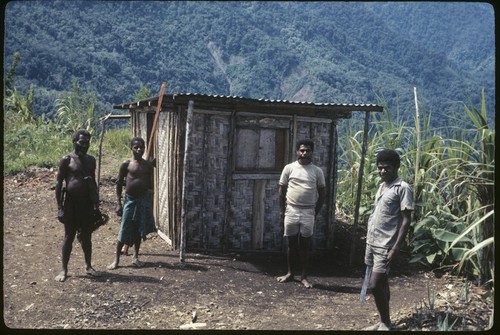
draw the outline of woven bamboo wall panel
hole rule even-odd
[[[231,207],[229,224],[227,228],[228,246],[229,249],[242,249],[247,250],[251,249],[251,243],[252,227],[251,227],[253,211],[253,192],[254,180],[237,180],[233,183],[232,196],[232,205]]]
[[[139,121],[137,129],[138,129],[138,131],[134,136],[140,137],[144,139],[146,145],[145,152],[147,152],[147,147],[149,140],[147,137],[147,113],[138,113],[138,117]]]
[[[238,249],[247,250],[256,249],[252,247],[252,223],[255,212],[253,206],[253,201],[254,195],[253,193],[255,180],[236,180],[232,192],[232,203],[229,224],[227,232],[230,249]],[[282,236],[279,224],[279,216],[280,212],[278,200],[278,179],[265,180],[264,215],[263,240],[262,250],[281,250],[282,244]]]
[[[175,241],[175,227],[176,219],[177,194],[176,190],[177,180],[175,177],[178,172],[178,164],[176,154],[176,149],[178,145],[178,140],[176,136],[176,129],[178,113],[173,112],[161,113],[158,122],[158,129],[162,130],[157,132],[158,150],[157,160],[158,178],[158,182],[160,187],[158,187],[159,213],[157,220],[157,225],[164,234],[168,236],[171,240]]]
[[[278,179],[274,180],[268,180],[266,184],[265,195],[265,220],[263,244],[263,250],[281,250],[282,246],[283,239],[279,222],[280,212],[278,196]]]
[[[226,176],[230,167],[227,161],[228,151],[228,144],[230,129],[230,121],[228,117],[210,114],[203,114],[195,112],[193,116],[192,128],[191,149],[188,157],[190,169],[187,175],[187,211],[186,215],[187,227],[187,248],[219,249],[222,237],[222,226],[224,222],[226,183]]]

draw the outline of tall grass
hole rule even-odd
[[[21,120],[21,116],[7,113],[4,125],[4,175],[14,174],[38,167],[45,168],[57,168],[61,158],[73,150],[72,135],[67,129],[63,129],[57,123],[42,117],[34,118],[28,122]],[[124,159],[131,155],[129,147],[131,134],[130,128],[118,128],[106,131],[102,149],[104,160],[110,157],[115,158]],[[98,148],[99,140],[99,133],[100,129],[94,129],[92,133],[94,133],[89,150],[89,154],[97,157],[99,152]]]
[[[398,116],[393,120],[387,110],[381,115],[373,117],[370,133],[370,142],[365,168],[360,216],[365,224],[368,216],[373,208],[373,200],[380,182],[374,160],[377,151],[382,148],[390,148],[399,151],[402,159],[400,174],[408,183],[417,185],[414,190],[415,206],[411,232],[408,239],[412,254],[411,262],[418,262],[433,267],[444,267],[476,280],[482,284],[492,279],[494,263],[494,154],[495,132],[490,127],[490,122],[487,118],[484,94],[480,108],[464,106],[464,115],[455,127],[451,126],[446,129],[431,128],[431,116],[424,110],[421,130],[421,134],[416,134],[416,127],[408,121],[402,121]],[[362,134],[354,130],[355,126],[349,125],[343,129],[345,136],[340,139],[339,175],[337,189],[337,207],[347,215],[353,215],[355,194],[361,148]],[[417,135],[420,135],[420,150],[418,167],[415,171],[417,152]]]
[[[4,174],[13,174],[24,171],[31,167],[45,167],[49,168],[57,165],[63,154],[70,152],[72,147],[71,140],[61,132],[57,130],[56,126],[53,122],[40,119],[22,122],[19,115],[11,115],[5,118],[4,129]]]
[[[33,167],[40,167],[53,168],[57,167],[62,156],[73,150],[72,137],[73,132],[79,129],[86,129],[92,134],[92,139],[89,154],[97,156],[99,152],[99,137],[100,133],[99,111],[95,111],[95,93],[81,89],[78,81],[73,81],[70,91],[64,94],[62,98],[56,100],[57,112],[54,120],[45,117],[45,115],[37,116],[33,114],[32,107],[35,91],[30,88],[24,97],[14,86],[16,70],[20,55],[16,54],[12,65],[8,72],[5,83],[4,108],[4,174],[13,174],[28,170]],[[108,155],[119,157],[126,157],[130,155],[129,144],[131,133],[129,129],[119,128],[106,132],[106,139],[103,143],[103,151]],[[138,94],[149,94],[147,90],[143,88]]]

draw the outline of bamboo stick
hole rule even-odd
[[[413,188],[414,188],[415,196],[417,196],[418,188],[418,179],[419,169],[421,145],[421,141],[420,120],[420,115],[418,105],[417,93],[417,89],[418,88],[414,87],[414,95],[416,114],[415,126],[416,130],[417,141],[416,146],[415,169],[414,183]],[[417,211],[415,210],[413,214],[414,214],[414,220],[418,219],[417,218]]]

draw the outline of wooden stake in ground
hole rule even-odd
[[[414,183],[413,187],[415,192],[415,195],[417,195],[418,189],[419,174],[420,152],[421,141],[420,120],[420,115],[418,105],[417,93],[417,89],[418,88],[414,87],[414,95],[416,114],[415,126],[416,130],[417,141],[416,146],[415,169],[415,176]],[[414,219],[417,220],[417,211],[414,211]]]

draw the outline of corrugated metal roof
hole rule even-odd
[[[213,95],[190,93],[184,93],[182,94],[173,94],[179,96],[183,96],[190,97],[188,96],[201,97],[207,97],[227,99],[231,99],[249,101],[265,102],[272,103],[295,104],[303,105],[320,106],[335,106],[368,107],[381,107],[377,105],[371,104],[349,104],[327,103],[320,103],[300,101],[279,100],[267,99],[252,99],[239,96],[233,96]]]
[[[211,95],[207,94],[191,93],[172,93],[163,95],[162,104],[173,103],[177,102],[181,103],[190,100],[200,101],[208,103],[243,104],[243,105],[266,106],[270,107],[275,106],[314,109],[342,113],[356,111],[361,111],[382,112],[384,107],[374,104],[350,104],[328,103],[320,103],[300,101],[279,100],[267,99],[255,99],[238,96]],[[152,106],[156,106],[159,96],[143,100],[113,105],[113,109],[134,109],[139,107]]]

